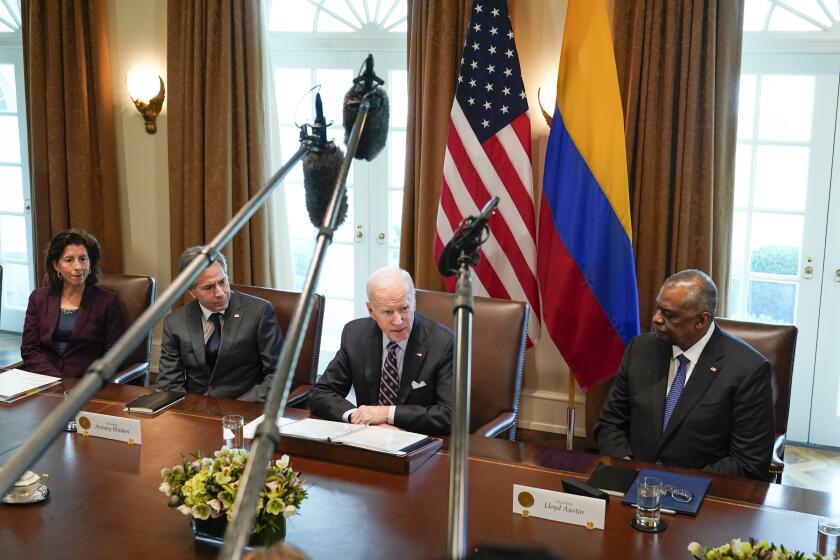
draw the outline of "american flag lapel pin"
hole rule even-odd
[[[712,374],[716,374],[718,370],[716,367],[710,367],[710,371]]]
[[[237,313],[233,315],[233,318],[238,318],[241,316]]]
[[[423,354],[418,352],[417,354],[416,352],[416,356],[419,358],[423,356]]]

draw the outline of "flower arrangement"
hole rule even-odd
[[[811,556],[801,552],[788,550],[782,545],[769,544],[766,540],[756,541],[752,539],[745,541],[734,539],[730,542],[714,548],[709,548],[693,542],[688,545],[688,549],[696,560],[716,560],[729,559],[752,560],[825,560],[840,558],[840,554],[834,552],[832,556],[825,556],[816,552]]]
[[[234,503],[248,457],[248,450],[223,448],[214,452],[214,458],[204,457],[196,451],[191,458],[183,457],[181,463],[170,468],[164,468],[161,472],[163,481],[158,490],[169,497],[167,505],[196,520],[205,521],[215,519],[222,521],[230,520]],[[301,503],[308,495],[298,474],[290,468],[288,455],[283,455],[281,459],[276,460],[269,465],[264,486],[260,494],[253,534],[268,532],[278,534],[281,540],[285,534],[285,519],[297,513]]]

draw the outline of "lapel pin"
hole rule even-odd
[[[416,353],[417,358],[418,357],[422,357],[424,355],[421,353]]]
[[[717,368],[715,367],[710,367],[710,372],[714,374],[715,373],[717,373]]]
[[[237,313],[233,315],[233,318],[238,318],[241,316]]]

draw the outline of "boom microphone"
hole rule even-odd
[[[355,158],[369,161],[375,158],[383,148],[386,141],[389,123],[389,104],[386,92],[381,86],[385,81],[375,75],[373,68],[374,63],[373,56],[369,54],[364,63],[365,68],[363,72],[353,80],[353,85],[344,97],[343,122],[345,133],[345,144],[347,143],[359,112],[359,106],[365,96],[369,94],[370,107],[364,129],[359,139]]]
[[[467,256],[474,267],[478,262],[478,248],[486,239],[487,224],[499,203],[499,197],[494,196],[485,204],[478,217],[469,216],[463,220],[442,252],[438,264],[439,272],[444,276],[451,276],[459,273],[460,267],[459,261],[463,253]]]
[[[303,157],[303,165],[305,200],[307,212],[313,225],[317,227],[321,227],[335,187],[344,155],[343,151],[332,141],[327,142],[326,135],[327,124],[324,117],[320,92],[316,96],[316,118],[312,127],[313,136],[308,137],[310,141],[310,151]],[[336,223],[336,229],[346,218],[348,207],[346,191],[340,205]],[[305,138],[305,126],[300,134]]]

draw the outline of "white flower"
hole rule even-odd
[[[699,543],[695,542],[690,542],[687,548],[693,555],[697,555],[700,551],[701,550],[701,546]]]
[[[215,512],[219,512],[222,508],[222,506],[221,502],[217,499],[212,499],[207,502],[207,503]]]
[[[159,490],[161,492],[168,495],[171,493],[171,488],[169,483],[164,482],[160,485]]]
[[[183,505],[179,505],[176,509],[180,512],[185,515],[191,515],[192,511],[192,510],[189,506]]]
[[[296,514],[298,509],[296,506],[292,505],[287,505],[284,510],[283,512],[283,516],[284,518],[288,518]]]
[[[286,468],[289,464],[289,456],[285,454],[281,457],[281,459],[275,461],[276,466],[281,469],[282,469]]]

